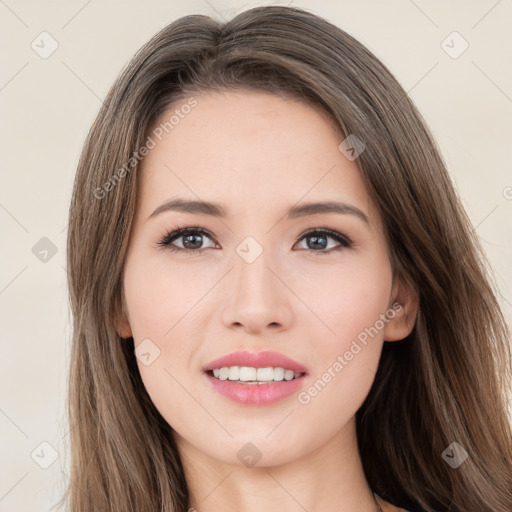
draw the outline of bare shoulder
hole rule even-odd
[[[382,509],[382,512],[410,512],[405,509],[397,507],[386,501],[381,498],[380,496],[376,495],[377,500]]]

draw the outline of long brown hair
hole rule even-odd
[[[71,463],[68,489],[64,497],[71,512],[111,511],[186,512],[190,498],[171,428],[154,407],[142,383],[135,360],[133,339],[120,339],[113,320],[122,308],[122,272],[137,195],[137,169],[150,127],[172,102],[196,92],[249,88],[297,98],[328,113],[344,135],[353,134],[367,146],[357,160],[364,181],[384,221],[394,273],[412,285],[419,297],[419,313],[412,333],[402,342],[385,343],[375,381],[356,417],[359,447],[367,479],[373,490],[396,505],[434,511],[510,512],[512,508],[512,432],[506,406],[512,371],[509,334],[495,294],[495,286],[476,234],[459,200],[436,145],[421,115],[391,73],[370,51],[343,30],[304,10],[290,7],[268,6],[251,9],[222,24],[202,15],[185,16],[165,27],[140,49],[111,88],[90,131],[81,154],[70,207],[67,262],[73,331],[68,403],[70,428]],[[469,456],[456,470],[447,463],[444,454],[456,441]]]

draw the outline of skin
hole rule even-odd
[[[264,92],[228,91],[194,95],[198,103],[149,153],[142,163],[136,211],[124,269],[123,312],[117,321],[118,333],[125,338],[132,336],[136,347],[148,337],[161,353],[148,367],[137,360],[142,380],[155,406],[173,428],[190,491],[190,506],[200,511],[289,511],[320,510],[345,512],[377,510],[364,474],[357,447],[355,416],[372,386],[384,341],[403,339],[413,328],[418,304],[413,292],[393,276],[381,218],[366,190],[355,161],[350,161],[337,149],[344,137],[326,116],[306,104]],[[238,349],[276,350],[304,364],[310,372],[301,391],[308,389],[349,347],[358,334],[377,321],[397,301],[403,307],[325,387],[306,404],[299,403],[297,393],[269,406],[251,406],[234,403],[208,386],[200,369],[208,362]],[[340,200],[363,211],[370,223],[350,214],[319,214],[293,219],[283,218],[286,209],[300,202]],[[172,252],[156,245],[169,231],[199,225],[212,235],[202,237],[202,253]],[[177,197],[222,203],[229,215],[224,219],[169,210],[147,219],[160,204]],[[323,256],[308,237],[298,238],[311,229],[327,228],[350,237],[354,245],[346,249],[329,236]],[[264,251],[250,264],[238,255],[236,248],[250,234]],[[245,467],[236,453],[250,441],[263,455],[254,467]],[[174,104],[161,119],[165,119],[185,101]],[[187,242],[183,236],[172,243],[183,248]]]

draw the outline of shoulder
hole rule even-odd
[[[383,512],[409,512],[408,510],[401,508],[396,507],[388,503],[386,508],[382,507]]]
[[[381,498],[380,496],[376,495],[377,500],[382,509],[382,512],[409,512],[408,510],[401,508],[395,506]]]

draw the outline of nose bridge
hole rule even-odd
[[[226,308],[224,321],[230,324],[241,324],[252,330],[257,330],[270,325],[278,324],[282,326],[289,322],[291,315],[290,302],[290,295],[283,284],[273,273],[279,274],[279,266],[271,250],[249,239],[241,243],[237,248],[233,260],[234,269],[227,292],[228,304]]]
[[[271,256],[271,252],[269,248],[263,249],[262,247],[259,254],[251,254],[258,249],[251,247],[250,242],[246,245],[242,244],[237,250],[234,264],[235,268],[234,276],[236,280],[234,290],[236,296],[239,300],[243,298],[250,301],[255,306],[261,303],[268,304],[268,300],[273,298],[277,292],[275,278],[270,271],[268,267],[272,267]],[[249,246],[249,251],[246,253],[242,252]]]

